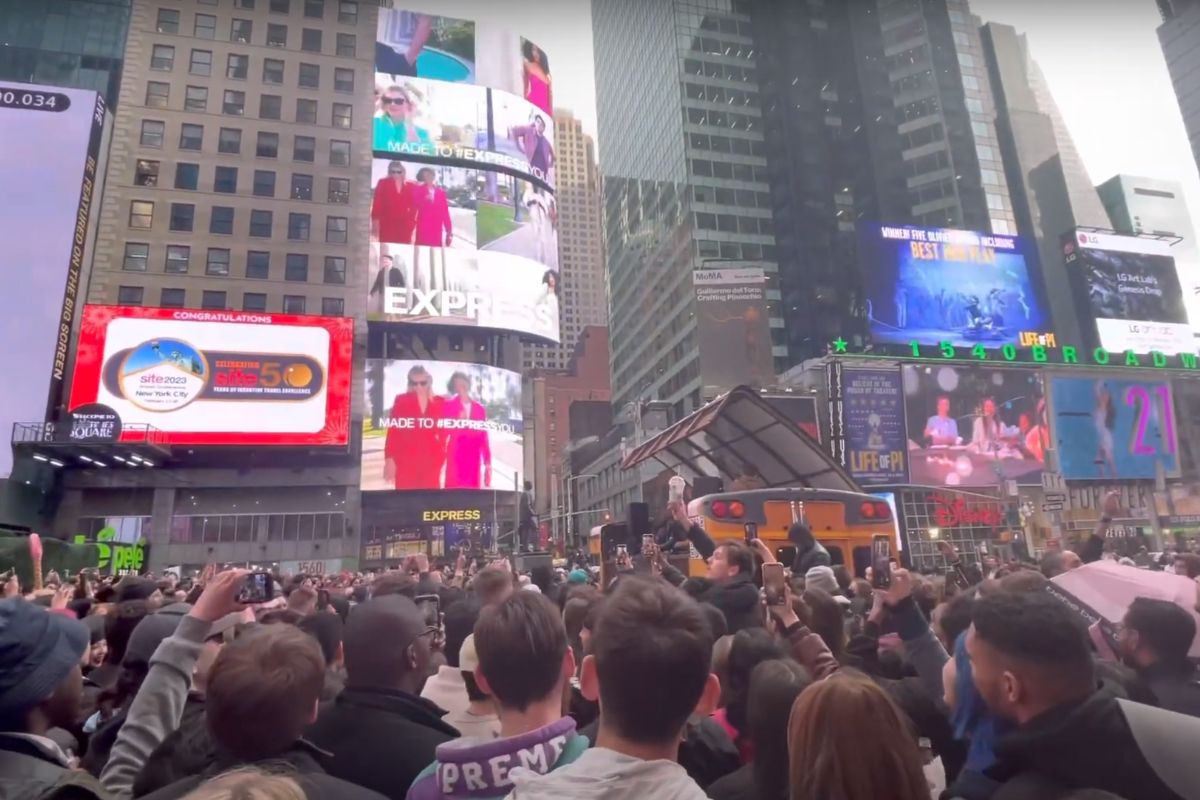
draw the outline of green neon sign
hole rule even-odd
[[[853,352],[849,350],[846,340],[840,336],[831,343],[829,352],[842,357],[879,358],[900,358],[920,361],[1042,365],[1057,366],[1100,367],[1119,366],[1134,369],[1178,370],[1195,371],[1199,368],[1196,353],[1183,353],[1168,355],[1157,351],[1141,354],[1131,351],[1111,351],[1101,348],[1090,349],[1067,345],[1056,347],[1039,344],[1023,346],[1013,343],[1006,343],[998,347],[988,347],[983,344],[962,347],[946,341],[933,344],[911,341],[907,347],[901,346],[868,352]]]

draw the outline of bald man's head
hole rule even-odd
[[[430,641],[423,614],[412,600],[399,594],[375,598],[353,609],[345,626],[344,651],[348,686],[368,688],[390,688],[418,693],[425,679],[430,655]]]

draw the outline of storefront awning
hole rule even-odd
[[[750,465],[758,469],[768,488],[791,487],[860,491],[852,478],[814,439],[777,411],[754,390],[745,386],[739,386],[676,423],[630,452],[622,461],[622,469],[631,469],[653,458],[669,470],[693,476],[720,477],[727,487]]]

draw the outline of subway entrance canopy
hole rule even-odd
[[[751,387],[739,386],[689,415],[628,453],[622,461],[622,469],[631,469],[653,458],[666,469],[691,478],[702,476],[719,477],[728,488],[748,464],[758,469],[767,488],[794,487],[861,492],[852,478],[819,443],[773,407]]]

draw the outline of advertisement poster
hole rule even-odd
[[[2,83],[0,89],[7,101],[0,105],[0,184],[7,189],[0,205],[0,238],[5,242],[0,284],[0,330],[4,342],[21,344],[2,349],[0,368],[9,387],[21,388],[3,392],[0,401],[0,430],[10,437],[15,423],[36,423],[50,418],[62,399],[77,290],[88,244],[89,220],[100,199],[94,193],[97,177],[102,171],[100,147],[107,111],[103,100],[96,92],[20,83]],[[12,464],[11,447],[0,447],[0,478],[8,477]],[[17,191],[17,187],[36,187],[36,191]]]
[[[876,342],[908,345],[914,341],[925,345],[948,342],[956,346],[993,346],[1018,340],[1021,333],[1049,333],[1053,328],[1046,303],[1027,266],[1022,242],[1014,237],[989,235],[968,231],[859,224],[858,229],[859,260],[866,289],[871,333]]]
[[[1082,320],[1094,319],[1097,344],[1110,351],[1161,352],[1165,354],[1194,353],[1196,349],[1170,245],[1167,241],[1078,230],[1063,236],[1064,256]]]
[[[372,232],[367,289],[367,318],[371,321],[444,324],[508,330],[558,343],[560,339],[557,210],[553,193],[531,182],[501,173],[392,159],[375,159],[373,169]]]
[[[348,444],[353,326],[352,319],[139,307],[133,308],[91,305],[84,307],[70,398],[70,410],[99,403],[118,417],[124,435],[139,436],[145,425],[163,432],[171,444],[218,445],[344,445]]]
[[[720,393],[739,385],[762,386],[772,384],[775,378],[774,363],[766,305],[766,275],[760,267],[720,268],[693,271],[697,320],[697,345],[699,349],[701,383],[707,392]]]
[[[1174,380],[1172,384],[1172,395],[1178,434],[1177,438],[1180,452],[1180,467],[1184,478],[1194,479],[1200,476],[1200,381],[1188,380]]]
[[[913,484],[951,487],[996,486],[1013,479],[1024,485],[1040,485],[1045,451],[1049,446],[1050,428],[1041,376],[1028,371],[965,367],[907,365],[901,368],[907,421],[910,480]]]
[[[844,429],[846,441],[847,467],[854,478],[864,486],[908,482],[905,406],[900,373],[895,369],[847,369],[842,372]]]
[[[1159,472],[1168,477],[1179,475],[1179,466],[1174,405],[1170,386],[1166,381],[1071,377],[1054,377],[1051,382],[1055,439],[1059,453],[1061,473],[1069,480],[1154,479]]]
[[[368,415],[364,422],[361,478],[363,491],[466,489],[515,491],[522,466],[523,426],[521,398],[521,377],[518,373],[490,366],[456,362],[367,359],[365,385]]]

